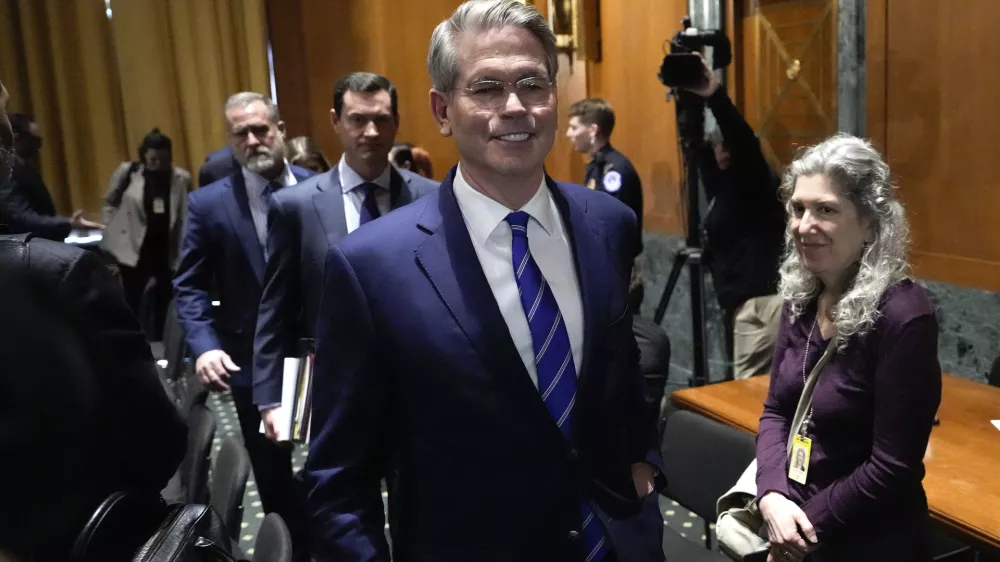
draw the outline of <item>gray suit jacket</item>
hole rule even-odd
[[[129,170],[132,162],[123,162],[111,176],[102,209],[102,220],[106,226],[101,245],[103,249],[115,257],[118,263],[130,267],[136,267],[138,262],[147,227],[147,219],[144,204],[145,181],[141,167],[133,172],[117,206],[112,205],[110,199]],[[191,190],[191,175],[185,170],[174,166],[170,187],[169,216],[169,235],[168,260],[172,268],[176,267],[186,214],[188,195]]]
[[[329,249],[347,235],[346,217],[338,166],[329,171],[277,192],[273,197],[269,216],[268,259],[255,336],[253,378],[254,402],[259,405],[278,404],[281,400],[281,384],[284,358],[300,354],[300,339],[313,338],[324,280],[325,261]],[[391,170],[391,205],[394,210],[436,190],[439,184],[405,170],[397,170],[394,166]]]

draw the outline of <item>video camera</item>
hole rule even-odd
[[[729,65],[732,59],[732,50],[730,41],[721,30],[698,30],[692,26],[690,16],[685,16],[682,22],[683,29],[670,40],[670,53],[664,57],[658,76],[660,82],[669,87],[698,87],[704,80],[703,64],[695,53],[703,53],[706,46],[713,47],[712,68],[719,69]]]

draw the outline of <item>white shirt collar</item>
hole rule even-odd
[[[471,186],[464,177],[460,163],[453,182],[455,196],[470,231],[477,243],[484,246],[488,238],[513,210],[488,197]],[[557,211],[550,192],[543,178],[539,188],[530,200],[519,210],[527,212],[543,229],[550,237],[558,231],[559,223],[556,215]]]
[[[354,170],[347,164],[345,155],[342,155],[337,167],[343,193],[347,193],[367,182]],[[387,164],[383,172],[371,182],[376,184],[386,190],[390,190],[391,176],[391,166]]]
[[[242,169],[242,173],[246,186],[257,192],[262,192],[272,182],[251,171],[245,165]],[[297,180],[292,171],[289,163],[286,159],[283,173],[275,181],[283,186],[295,185]]]

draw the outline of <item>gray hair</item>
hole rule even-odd
[[[840,348],[845,348],[851,336],[863,336],[870,331],[879,315],[878,307],[886,290],[908,277],[909,269],[907,254],[909,239],[909,228],[903,207],[895,198],[889,168],[871,143],[848,134],[840,133],[806,150],[786,169],[779,192],[787,208],[798,178],[815,175],[824,175],[855,205],[860,217],[869,220],[875,237],[874,242],[865,246],[855,276],[832,311]],[[779,293],[790,305],[792,320],[800,316],[810,301],[820,293],[823,285],[804,265],[795,247],[791,229],[786,232],[786,252],[780,271]]]
[[[257,102],[263,103],[269,111],[269,120],[273,123],[280,121],[280,116],[278,108],[271,98],[262,94],[254,92],[239,92],[229,97],[224,106],[224,114],[228,115],[230,110],[236,108],[243,108]]]
[[[542,45],[546,55],[549,80],[555,84],[558,71],[558,55],[555,36],[544,17],[532,6],[526,5],[514,0],[469,0],[458,7],[449,18],[438,25],[433,32],[430,42],[427,64],[433,87],[440,92],[449,92],[454,89],[459,70],[458,65],[459,59],[454,40],[458,34],[467,31],[481,32],[509,27],[517,27],[526,29],[534,35]]]

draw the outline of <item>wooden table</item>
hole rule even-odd
[[[1000,432],[990,421],[1000,419],[1000,388],[944,374],[942,400],[939,411],[940,425],[934,427],[925,457],[926,473],[923,484],[927,494],[931,516],[955,534],[996,550],[1000,550]],[[697,412],[726,424],[756,434],[768,389],[769,377],[761,376],[745,380],[733,381],[675,391],[671,398],[677,406]]]

